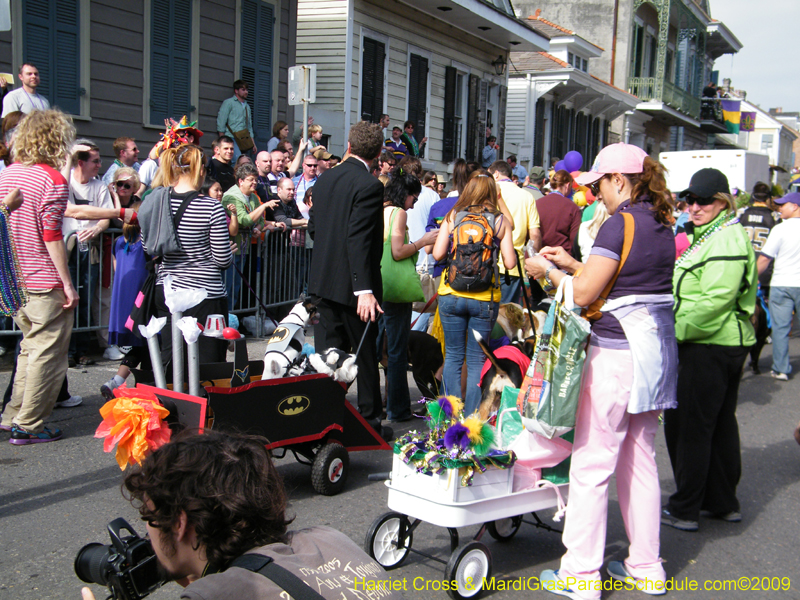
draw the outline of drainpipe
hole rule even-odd
[[[614,4],[613,23],[613,31],[612,44],[611,57],[610,84],[615,85],[615,72],[616,54],[617,34],[618,20],[619,0],[615,0]]]
[[[631,132],[630,129],[630,117],[634,113],[631,111],[626,111],[624,119],[624,143],[629,145],[630,141]]]

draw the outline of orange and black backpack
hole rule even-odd
[[[463,292],[480,292],[488,290],[497,279],[498,269],[498,244],[495,238],[495,226],[496,216],[489,212],[472,212],[470,207],[456,214],[453,230],[451,234],[452,248],[448,262],[447,283],[453,290]],[[474,207],[482,208],[479,204]]]

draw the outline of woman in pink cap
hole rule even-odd
[[[574,260],[561,247],[544,247],[540,254],[525,261],[528,274],[557,286],[571,276],[575,303],[595,309],[589,347],[582,380],[570,474],[569,508],[563,535],[566,552],[557,571],[545,570],[540,577],[544,589],[571,598],[595,600],[601,597],[601,578],[606,536],[609,479],[616,474],[619,503],[630,544],[627,560],[610,562],[606,570],[613,579],[636,582],[648,594],[663,594],[666,577],[660,558],[660,489],[655,458],[654,442],[661,410],[676,407],[677,350],[674,325],[672,287],[675,245],[671,227],[671,196],[666,187],[663,166],[637,147],[620,143],[603,148],[591,170],[575,179],[580,185],[588,185],[612,216],[601,226],[586,264]],[[633,238],[626,249],[626,227]]]

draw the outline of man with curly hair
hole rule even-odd
[[[139,467],[127,475],[124,482],[125,493],[140,513],[160,565],[163,579],[185,586],[180,598],[191,600],[211,600],[233,598],[253,600],[279,600],[288,594],[270,578],[272,569],[285,570],[326,600],[367,597],[365,590],[381,590],[380,597],[390,600],[403,597],[393,590],[387,573],[348,537],[332,528],[321,526],[287,532],[291,519],[286,517],[287,496],[281,479],[266,449],[267,440],[257,436],[233,435],[208,430],[200,434],[186,430],[148,456]],[[242,555],[252,561],[266,557],[271,562],[264,571],[244,565]],[[94,599],[89,589],[83,588],[83,600]]]
[[[24,282],[28,290],[29,303],[18,311],[14,319],[23,336],[18,357],[12,399],[3,412],[0,429],[11,432],[11,444],[22,445],[54,441],[63,437],[60,429],[44,427],[44,421],[52,412],[67,370],[67,354],[78,295],[70,276],[62,231],[62,224],[69,194],[68,182],[59,171],[67,161],[75,132],[70,119],[58,110],[31,111],[18,125],[13,146],[13,164],[0,172],[0,197],[17,188],[21,190],[24,200],[22,207],[11,214],[10,221],[11,232],[18,248],[25,248],[18,256]]]

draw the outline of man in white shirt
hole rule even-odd
[[[774,268],[770,283],[769,305],[772,323],[773,362],[771,374],[773,378],[786,382],[791,369],[789,361],[789,336],[793,319],[793,311],[800,313],[800,192],[792,192],[772,201],[779,206],[780,217],[784,220],[772,229],[757,261],[759,275],[767,269],[770,263],[774,260]]]
[[[26,114],[34,110],[46,110],[50,108],[49,101],[43,96],[38,94],[36,90],[40,83],[40,78],[38,68],[30,63],[25,63],[20,66],[18,76],[23,86],[10,92],[3,99],[2,118],[11,112],[20,111]]]
[[[99,278],[99,263],[92,264],[91,255],[99,256],[100,234],[108,228],[110,223],[108,219],[98,220],[78,220],[64,217],[62,228],[63,237],[67,242],[68,251],[74,243],[69,260],[70,274],[80,297],[74,328],[90,326],[90,310]],[[76,144],[89,149],[77,151],[73,161],[74,167],[70,175],[70,193],[69,202],[78,205],[88,205],[106,208],[113,208],[113,202],[108,188],[97,176],[102,164],[98,147],[89,140],[77,140]],[[73,333],[68,351],[70,366],[76,364],[87,365],[95,363],[88,355],[91,333]],[[74,231],[74,242],[69,238]]]

